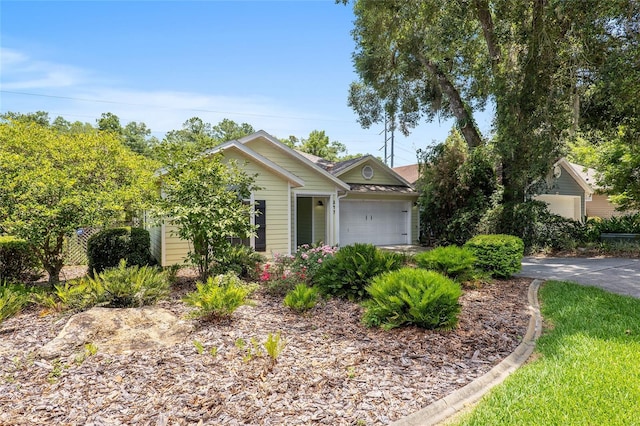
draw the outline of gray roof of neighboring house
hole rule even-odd
[[[601,187],[597,182],[597,177],[598,173],[595,169],[584,166],[574,163],[568,162],[569,164],[580,177],[582,177],[586,183],[594,189],[600,189]]]

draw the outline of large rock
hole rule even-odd
[[[174,345],[185,340],[192,330],[192,326],[187,322],[180,320],[170,312],[162,308],[150,306],[151,307],[114,309],[97,307],[84,312],[79,313],[71,317],[58,336],[41,348],[38,355],[48,359],[68,356],[89,342],[97,346],[99,352],[105,353],[118,354],[155,349]]]

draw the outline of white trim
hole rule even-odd
[[[368,161],[373,161],[376,165],[396,179],[407,186],[413,189],[414,186],[392,169],[372,155],[369,154],[364,156],[359,160],[350,165],[344,169],[339,171],[335,176],[341,176],[351,170],[359,166]]]
[[[565,158],[562,158],[554,164],[554,168],[557,165],[561,165],[569,174],[574,180],[585,192],[585,200],[587,196],[593,193],[593,189],[591,187],[584,179],[581,175],[577,173],[571,165]]]
[[[236,142],[243,145],[247,143],[260,138],[261,137],[269,141],[272,145],[298,160],[326,178],[330,180],[339,187],[344,190],[348,190],[350,189],[349,185],[323,169],[308,159],[287,146],[263,130],[261,130],[232,142]]]
[[[292,245],[292,216],[292,194],[291,183],[288,182],[287,201],[287,212],[288,237],[287,239],[288,253],[289,256],[292,252],[291,243]]]
[[[210,155],[233,148],[238,150],[258,163],[269,169],[297,186],[301,187],[305,185],[304,180],[293,174],[262,155],[252,150],[239,142],[234,140],[222,144],[214,148],[208,150],[204,152],[204,155]]]
[[[166,232],[165,219],[162,219],[161,226],[161,256],[160,262],[162,267],[168,266],[166,264]]]
[[[255,195],[253,191],[252,191],[250,195],[250,197],[249,202],[251,206],[250,223],[253,226],[255,226]],[[250,246],[254,251],[255,249],[255,240],[256,236],[254,232],[250,238]]]

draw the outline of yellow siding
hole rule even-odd
[[[176,235],[177,231],[177,227],[167,222],[164,227],[164,249],[162,266],[168,266],[176,264],[183,265],[188,253],[191,248],[189,242],[181,239]]]
[[[325,244],[327,240],[326,233],[326,210],[328,203],[328,198],[319,198],[317,197],[313,199],[314,217],[314,243],[321,241]],[[323,202],[323,206],[319,206],[318,203],[319,199]]]
[[[383,169],[376,161],[366,161],[365,163],[357,166],[343,174],[337,176],[344,182],[356,184],[369,184],[392,185],[399,185],[404,183],[399,181],[393,176],[389,174],[387,170]],[[374,175],[372,179],[368,180],[362,176],[362,169],[366,164],[372,167],[374,171]]]
[[[305,183],[304,188],[300,188],[299,191],[314,193],[323,193],[335,191],[336,185],[327,177],[323,176],[317,171],[305,164],[300,160],[294,158],[280,149],[260,139],[255,140],[247,143],[246,146],[302,179]]]
[[[225,159],[235,159],[242,168],[250,175],[257,174],[256,185],[262,188],[254,192],[254,200],[265,200],[266,204],[266,233],[267,245],[265,255],[270,256],[274,253],[288,253],[289,248],[288,237],[288,215],[289,185],[284,179],[274,174],[268,169],[261,165],[251,161],[238,152],[225,152]]]
[[[419,211],[418,207],[412,204],[411,213],[411,240],[412,244],[419,244],[420,235],[419,216]]]

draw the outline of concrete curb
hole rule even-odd
[[[438,424],[474,404],[492,388],[505,380],[507,376],[524,364],[533,352],[536,340],[540,336],[542,329],[542,319],[540,314],[538,298],[538,290],[543,281],[536,279],[530,284],[528,294],[529,308],[531,315],[527,330],[520,345],[506,358],[487,373],[460,389],[416,412],[391,424],[393,426],[429,426]]]

